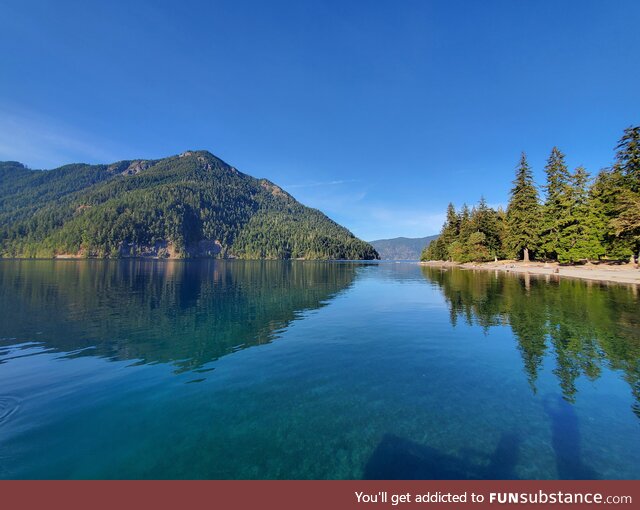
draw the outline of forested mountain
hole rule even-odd
[[[273,183],[244,174],[206,151],[188,151],[180,155],[158,160],[123,161],[108,165],[73,164],[47,171],[31,170],[16,162],[0,162],[0,255],[4,257],[43,257],[66,256],[105,257],[149,256],[184,258],[193,257],[233,257],[240,258],[373,259],[378,257],[373,248],[317,210],[306,207]]]
[[[541,200],[524,152],[517,167],[507,210],[493,210],[482,198],[478,205],[471,209],[465,204],[458,212],[451,203],[440,236],[423,251],[421,260],[448,260],[457,262],[484,261],[500,258],[517,258],[526,261],[531,257],[541,260],[554,260],[564,264],[588,260],[637,260],[640,256],[640,126],[626,128],[616,147],[615,160],[611,167],[600,171],[593,180],[583,166],[578,167],[572,172],[566,167],[564,155],[557,147],[553,148],[545,166],[546,182],[542,187],[544,195]]]
[[[390,239],[384,239],[372,241],[369,244],[374,247],[382,260],[418,260],[422,251],[429,243],[437,238],[437,235],[418,238],[413,238],[401,237]]]

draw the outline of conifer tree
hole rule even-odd
[[[553,147],[545,168],[546,182],[544,189],[546,193],[546,198],[541,213],[540,248],[547,257],[557,258],[558,250],[562,250],[564,230],[567,226],[570,204],[569,196],[570,180],[570,175],[564,160],[564,155],[557,147]]]
[[[635,193],[640,192],[640,126],[626,128],[624,133],[616,148],[617,149],[615,166],[621,173],[623,177],[625,186]]]
[[[421,261],[438,260],[442,261],[448,258],[446,249],[441,236],[436,239],[431,241],[428,246],[423,249],[421,253],[420,259]]]
[[[497,212],[488,206],[483,196],[479,202],[472,215],[472,222],[473,230],[484,234],[485,238],[483,243],[492,259],[497,257],[501,247],[500,230],[498,216]]]
[[[439,259],[444,260],[451,260],[451,256],[449,250],[450,245],[458,239],[460,228],[460,218],[457,213],[453,204],[449,202],[447,210],[446,220],[438,239],[439,243],[435,247],[441,252],[437,254],[440,255]]]
[[[449,204],[447,216],[440,238],[425,250],[423,256],[462,262],[473,260],[486,260],[490,257],[517,257],[527,261],[536,251],[564,262],[573,262],[586,259],[594,260],[604,256],[611,259],[628,258],[630,254],[640,258],[640,126],[627,128],[616,148],[616,162],[610,169],[602,170],[589,187],[589,174],[581,166],[571,173],[567,169],[562,152],[554,146],[546,165],[545,203],[541,206],[538,201],[538,194],[524,152],[516,170],[516,174],[507,211],[495,210],[488,207],[484,198],[470,211],[466,204],[457,215],[453,205]]]
[[[507,211],[507,220],[508,230],[507,241],[510,251],[514,252],[526,262],[530,259],[531,253],[537,249],[539,242],[539,229],[538,225],[540,217],[539,210],[538,193],[533,181],[532,172],[528,164],[525,153],[523,152],[518,166],[516,170],[516,177],[513,182],[514,186],[511,191],[511,195]]]
[[[563,225],[562,236],[556,250],[558,262],[574,262],[585,259],[598,259],[604,252],[599,237],[599,232],[595,229],[596,224],[594,215],[590,209],[591,204],[588,187],[589,175],[583,167],[578,167],[570,177],[567,199],[569,206],[566,212]]]
[[[463,244],[467,241],[470,235],[473,231],[473,225],[471,221],[471,212],[466,202],[462,207],[460,212],[459,219],[459,239]]]
[[[600,238],[604,248],[606,257],[615,259],[628,257],[630,253],[628,247],[616,236],[614,227],[612,222],[616,215],[618,195],[621,184],[621,173],[614,168],[612,169],[604,169],[599,172],[590,189],[590,210],[594,225],[600,232]]]
[[[451,256],[453,260],[461,262],[467,262],[472,260],[469,248],[470,246],[469,242],[470,238],[473,233],[472,213],[467,204],[465,203],[462,207],[459,216],[459,235],[457,241],[452,245],[451,252]]]
[[[608,219],[605,210],[605,203],[603,199],[602,188],[602,176],[606,175],[606,171],[601,171],[592,182],[588,190],[588,206],[589,224],[599,244],[599,256],[607,256],[607,250],[609,234],[608,223]]]
[[[460,228],[458,215],[453,204],[449,203],[448,205],[446,219],[441,235],[443,239],[445,246],[447,246],[456,239],[459,233],[459,228]]]
[[[637,260],[640,254],[640,126],[627,128],[617,147],[616,161],[612,170],[617,177],[617,186],[613,211],[610,223],[615,235]]]
[[[500,207],[496,212],[496,217],[498,233],[499,245],[497,256],[497,258],[508,258],[509,254],[508,241],[508,231],[507,218],[506,211]]]

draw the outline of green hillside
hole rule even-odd
[[[305,207],[276,185],[264,179],[257,179],[242,173],[206,151],[189,151],[180,155],[158,160],[123,161],[109,165],[74,164],[47,171],[31,170],[16,162],[0,162],[0,256],[25,258],[66,256],[95,257],[120,257],[143,256],[180,258],[203,257],[258,259],[304,258],[309,259],[373,259],[378,257],[374,249],[317,210]]]

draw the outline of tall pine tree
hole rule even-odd
[[[618,186],[611,224],[615,235],[637,260],[640,254],[640,126],[627,128],[617,147],[616,161],[614,165],[613,172],[618,175]]]
[[[438,240],[440,245],[441,259],[446,260],[453,260],[449,251],[450,247],[458,238],[460,230],[460,219],[453,204],[449,202],[448,206],[446,220]]]
[[[617,150],[615,167],[620,170],[626,185],[633,192],[640,192],[640,126],[626,128],[624,133],[616,148]]]
[[[473,210],[472,221],[473,230],[484,234],[485,238],[483,243],[487,251],[491,258],[497,258],[501,247],[500,231],[498,213],[488,206],[484,197],[481,197],[477,207]]]
[[[570,175],[564,160],[564,155],[557,147],[553,147],[545,168],[546,178],[546,184],[544,188],[546,195],[545,203],[542,208],[540,239],[540,247],[545,256],[552,258],[557,258],[558,250],[562,250],[564,231],[567,227],[570,204],[569,194],[570,188]]]
[[[538,193],[533,181],[532,172],[528,164],[524,151],[516,171],[516,177],[513,182],[514,186],[511,191],[511,195],[507,211],[507,222],[508,228],[507,243],[510,251],[518,257],[522,256],[523,261],[528,262],[532,253],[538,248],[539,240],[539,221],[540,217],[538,197]]]
[[[597,222],[591,207],[588,185],[589,181],[589,175],[583,167],[578,167],[570,177],[567,199],[569,206],[566,212],[560,242],[557,248],[557,258],[559,262],[575,262],[586,259],[595,260],[605,253],[600,240],[600,234],[597,228]]]
[[[472,232],[471,217],[471,213],[466,203],[462,207],[459,215],[458,216],[458,235],[452,243],[448,245],[448,253],[451,261],[466,262],[469,260],[467,250],[467,243]]]

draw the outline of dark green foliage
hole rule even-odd
[[[605,254],[601,241],[602,233],[598,229],[599,223],[596,218],[595,203],[591,203],[589,191],[589,175],[583,167],[577,168],[574,173],[570,174],[564,162],[564,155],[554,146],[545,169],[547,180],[545,187],[546,199],[541,212],[541,249],[545,256],[563,263],[569,263],[587,259],[596,260]]]
[[[517,170],[507,212],[488,208],[483,198],[471,212],[465,205],[460,214],[456,214],[454,206],[449,204],[446,221],[439,237],[423,251],[421,260],[449,260],[459,262],[480,261],[494,258],[522,258],[526,261],[532,255],[565,263],[572,263],[588,260],[622,260],[640,256],[640,126],[627,128],[616,149],[616,161],[612,167],[601,171],[592,183],[585,168],[579,166],[572,174],[568,171],[562,152],[554,146],[546,166],[545,203],[540,205],[531,170],[523,153]]]
[[[484,237],[481,244],[483,253],[482,257],[473,256],[473,260],[492,258],[498,257],[501,252],[502,240],[501,242],[502,219],[499,212],[489,207],[482,196],[477,207],[472,210],[471,222],[473,232],[482,233]]]
[[[616,148],[616,161],[610,169],[602,170],[598,175],[590,190],[590,214],[594,228],[599,229],[599,237],[607,258],[624,259],[633,255],[637,257],[640,250],[640,126],[625,129],[623,136]]]
[[[640,126],[626,128],[624,133],[616,148],[617,149],[615,168],[621,173],[626,186],[634,193],[640,192]]]
[[[520,163],[516,170],[516,175],[511,192],[511,196],[507,210],[507,221],[508,233],[506,239],[509,251],[528,262],[531,252],[537,249],[539,242],[539,232],[540,210],[537,190],[533,181],[532,173],[524,153],[522,153]]]
[[[601,241],[606,249],[606,255],[611,258],[617,259],[628,258],[630,254],[628,247],[616,236],[612,225],[612,221],[617,215],[616,211],[620,176],[618,172],[606,170],[602,170],[597,176],[590,190],[590,210],[593,216],[597,221],[596,227],[599,228]]]
[[[440,236],[436,239],[431,241],[428,246],[423,249],[420,256],[420,261],[439,260],[444,260],[448,259],[447,250]]]
[[[443,227],[442,231],[440,235],[445,246],[447,246],[453,242],[457,239],[460,232],[460,225],[461,219],[456,212],[454,205],[450,202],[447,209],[446,221]]]
[[[605,253],[600,239],[601,235],[598,229],[599,224],[590,199],[588,187],[589,175],[583,167],[578,167],[569,179],[566,195],[567,209],[563,214],[561,235],[557,241],[554,249],[559,262],[576,262],[582,260],[597,260]]]
[[[546,195],[546,199],[542,209],[540,236],[540,249],[548,258],[556,258],[558,249],[563,241],[564,229],[567,225],[570,206],[570,175],[564,160],[564,155],[558,148],[554,146],[545,168],[547,182],[544,188]]]
[[[276,185],[243,174],[209,153],[202,150],[155,161],[125,161],[110,165],[70,165],[51,171],[33,171],[13,162],[0,164],[0,255],[7,257],[49,257],[62,254],[81,255],[90,257],[155,256],[187,257],[202,256],[253,258],[366,259],[378,258],[375,250],[318,211],[303,206]]]
[[[612,209],[614,214],[610,218],[610,223],[615,237],[619,239],[621,245],[636,257],[640,257],[640,126],[627,128],[617,147],[616,161],[612,170],[614,176],[614,188],[615,192]]]
[[[485,261],[492,260],[501,254],[502,234],[504,227],[504,214],[489,207],[482,197],[478,205],[470,210],[466,204],[457,215],[453,205],[449,204],[447,218],[440,235],[436,240],[432,241],[422,254],[421,260],[447,260],[456,262]]]

